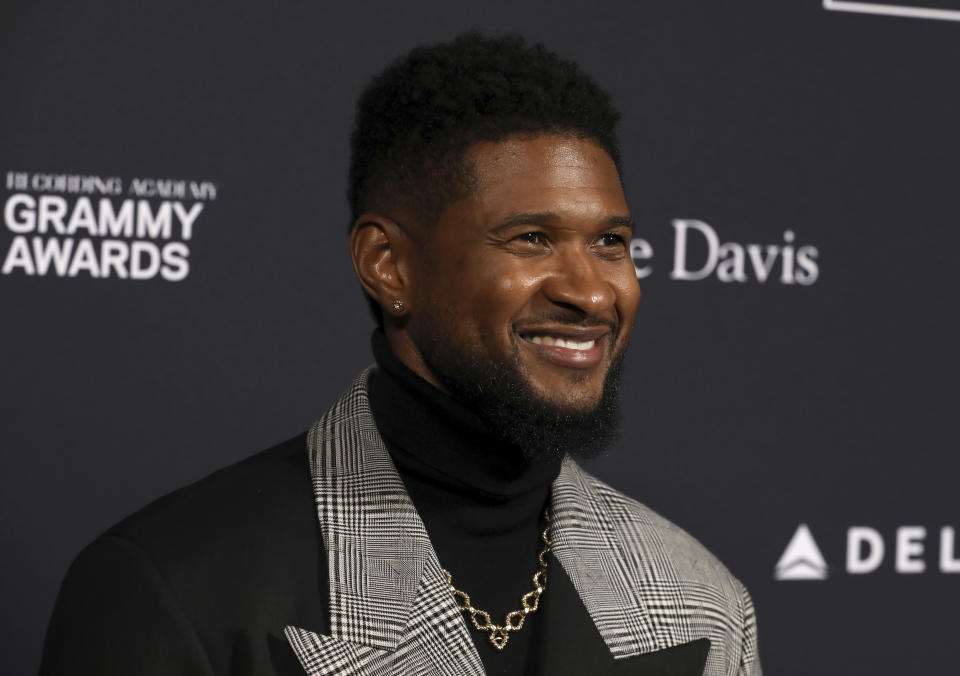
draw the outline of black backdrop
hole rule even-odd
[[[371,325],[346,256],[345,172],[353,102],[369,76],[414,44],[448,38],[468,28],[520,32],[581,63],[612,91],[621,111],[627,195],[653,258],[636,245],[644,295],[626,372],[623,438],[591,471],[683,525],[720,556],[754,593],[760,621],[761,654],[768,673],[954,673],[960,594],[960,546],[949,546],[960,521],[956,427],[958,229],[960,4],[935,0],[900,4],[944,10],[936,18],[882,16],[883,4],[863,12],[833,11],[814,0],[711,2],[511,2],[461,4],[433,1],[394,3],[33,3],[3,8],[0,23],[0,194],[6,214],[0,231],[2,338],[2,489],[0,587],[5,673],[32,673],[59,582],[74,553],[104,528],[157,496],[306,428],[371,359],[367,342]],[[804,541],[783,562],[786,573],[826,579],[777,580],[773,571],[800,524],[806,523],[824,561]],[[689,280],[675,262],[680,231],[687,233],[682,267],[694,277],[715,253],[718,265]],[[848,544],[851,527],[872,529],[871,542]],[[766,281],[759,281],[753,260],[774,265]],[[727,245],[711,252],[705,231]],[[194,217],[185,233],[179,213]]]

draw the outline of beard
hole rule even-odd
[[[441,330],[424,332],[430,337],[423,341],[421,355],[430,371],[455,399],[475,413],[499,442],[514,446],[527,460],[558,458],[566,454],[583,459],[595,458],[617,438],[619,418],[619,384],[626,345],[615,353],[605,376],[600,398],[593,407],[581,408],[550,401],[536,393],[522,371],[517,346],[513,346],[512,360],[499,360],[457,349],[458,342]]]

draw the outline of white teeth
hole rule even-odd
[[[587,350],[593,348],[595,344],[595,340],[584,341],[580,342],[563,338],[548,336],[533,336],[527,339],[534,344],[562,347],[567,349],[580,350]]]

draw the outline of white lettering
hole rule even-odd
[[[653,249],[649,242],[640,238],[633,238],[630,243],[630,254],[634,265],[636,277],[639,280],[648,277],[652,272],[653,268],[649,265],[640,266],[640,262],[648,260],[653,256]],[[190,239],[185,236],[184,239]]]
[[[96,236],[98,233],[98,226],[89,197],[79,197],[74,207],[66,229],[68,235],[74,235],[78,229],[82,228],[87,230],[91,236]]]
[[[794,282],[794,248],[790,245],[794,240],[794,234],[792,230],[786,230],[783,234],[784,241],[788,244],[781,249],[782,271],[780,281],[784,284],[792,285]]]
[[[180,281],[188,275],[189,271],[189,265],[187,259],[189,254],[189,250],[187,246],[180,242],[174,242],[166,244],[162,251],[162,257],[164,264],[161,270],[161,274],[167,281]]]
[[[33,262],[30,256],[30,251],[26,237],[22,235],[18,235],[14,237],[4,262],[1,272],[5,275],[10,273],[16,268],[22,268],[25,274],[34,276],[35,272]]]
[[[217,195],[217,191],[216,187],[213,183],[206,181],[199,183],[191,181],[190,184],[191,193],[194,199],[215,200]]]
[[[52,177],[48,175],[38,174],[31,175],[31,186],[33,191],[38,192],[42,192],[52,187],[53,181]]]
[[[99,235],[103,237],[109,235],[113,237],[133,237],[134,209],[134,200],[123,200],[119,211],[114,211],[112,203],[108,198],[102,198],[99,203]]]
[[[759,283],[764,283],[772,270],[779,252],[779,247],[772,245],[765,246],[766,256],[761,258],[761,246],[757,244],[748,244],[746,248],[750,260],[756,277]]]
[[[136,241],[131,244],[130,269],[130,275],[132,279],[148,279],[154,277],[158,272],[160,265],[160,252],[157,246],[150,242],[144,242]],[[147,256],[148,261],[145,267],[143,263],[143,255]]]
[[[33,254],[36,262],[37,274],[46,275],[52,261],[57,275],[62,277],[66,275],[71,256],[73,250],[74,240],[70,238],[65,239],[62,244],[58,239],[53,237],[46,239],[39,237],[34,237],[32,241],[33,247]]]
[[[24,194],[13,194],[8,199],[5,205],[4,212],[4,221],[8,229],[16,233],[29,233],[36,227],[36,215],[34,210],[36,206],[35,200],[31,196]],[[18,212],[17,207],[25,207]]]
[[[148,237],[154,239],[160,238],[169,239],[171,235],[171,206],[169,202],[162,202],[154,216],[148,201],[140,199],[137,204],[137,238]]]
[[[63,218],[66,214],[68,209],[66,200],[62,197],[49,195],[40,195],[38,203],[38,212],[37,233],[46,233],[48,226],[52,226],[55,232],[59,234],[65,234],[65,226]]]
[[[799,268],[795,277],[796,282],[802,285],[812,285],[817,281],[819,274],[819,269],[815,259],[818,257],[818,251],[816,247],[812,246],[802,246],[797,251],[797,264]]]
[[[847,557],[846,566],[848,574],[863,574],[872,572],[878,568],[884,558],[884,542],[879,532],[872,528],[866,527],[850,527],[847,533]],[[867,545],[867,556],[861,556],[862,544]]]
[[[743,247],[736,243],[731,242],[722,244],[718,250],[718,254],[720,261],[717,267],[717,275],[720,280],[724,282],[744,282],[748,281],[747,277],[744,270],[744,251]]]
[[[922,559],[914,557],[922,556],[924,549],[922,540],[926,537],[926,528],[919,526],[906,526],[897,528],[895,569],[898,573],[922,573],[925,569],[925,563]]]
[[[944,573],[960,573],[960,559],[956,558],[955,551],[955,530],[951,527],[943,527],[941,530],[940,547],[940,571]]]
[[[155,182],[151,179],[146,179],[134,178],[131,182],[127,193],[132,193],[140,197],[148,196],[146,197],[156,196],[156,187]]]
[[[199,215],[202,211],[204,206],[202,203],[198,202],[191,207],[189,211],[185,211],[183,205],[179,202],[173,202],[173,210],[181,224],[181,238],[184,240],[191,240],[193,225]]]
[[[157,191],[160,196],[166,199],[185,196],[185,181],[179,180],[168,179],[164,180],[156,180]]]
[[[707,224],[699,220],[687,219],[676,219],[671,222],[675,229],[674,266],[670,276],[674,279],[693,281],[703,279],[712,273],[717,263],[719,240],[714,230]],[[691,271],[686,268],[687,232],[691,227],[703,235],[707,243],[708,253],[706,261],[699,270]]]
[[[126,265],[129,255],[129,245],[125,242],[121,240],[108,239],[101,242],[101,277],[106,278],[110,277],[111,269],[115,272],[118,278],[125,279],[128,277]]]
[[[100,274],[97,258],[91,239],[84,238],[79,241],[76,247],[72,261],[68,271],[67,276],[74,277],[82,270],[87,271],[91,277],[98,278]]]

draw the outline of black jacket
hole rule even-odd
[[[301,435],[162,498],[112,528],[86,548],[71,566],[60,591],[46,638],[40,674],[142,675],[304,674],[281,630],[290,622],[327,632],[327,574],[310,480],[305,435]]]

